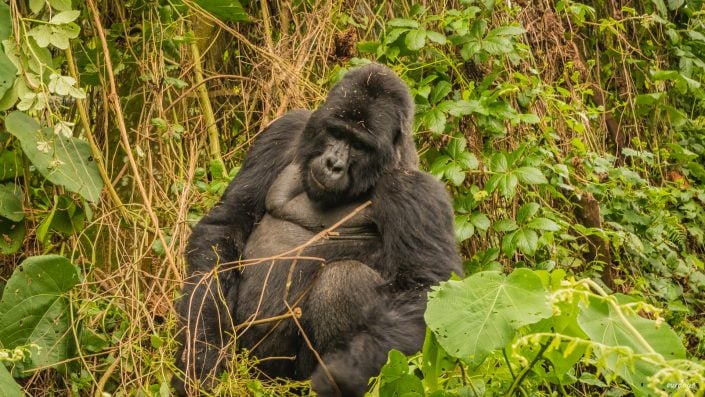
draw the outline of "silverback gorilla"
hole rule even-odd
[[[223,348],[235,334],[237,349],[247,349],[260,360],[257,367],[268,378],[312,379],[312,389],[320,396],[361,396],[368,388],[368,379],[378,373],[391,348],[410,354],[420,350],[425,332],[424,314],[428,287],[462,271],[454,243],[452,211],[448,195],[440,183],[418,169],[418,160],[411,133],[413,105],[408,88],[390,69],[375,63],[349,71],[331,90],[325,102],[316,111],[293,111],[273,122],[254,142],[241,169],[218,204],[195,227],[187,248],[188,274],[178,312],[184,328],[177,366],[186,377],[174,377],[173,384],[180,395],[192,391],[193,379],[211,384],[222,366]]]

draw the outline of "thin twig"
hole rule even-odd
[[[94,0],[88,0],[87,3],[92,14],[95,26],[94,26],[100,40],[103,52],[110,90],[108,98],[112,104],[125,153],[133,173],[133,177],[142,198],[144,207],[148,214],[155,229],[155,234],[165,248],[165,252],[171,271],[176,275],[180,274],[173,257],[172,252],[168,249],[168,245],[159,226],[159,220],[152,208],[148,195],[141,178],[139,169],[132,153],[124,117],[122,111],[119,97],[117,91],[110,53],[98,10],[95,4]]]

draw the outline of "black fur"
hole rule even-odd
[[[367,390],[369,378],[377,374],[391,348],[410,354],[421,349],[425,327],[423,316],[428,288],[461,269],[454,244],[452,212],[447,193],[439,182],[418,170],[418,160],[411,135],[413,106],[407,87],[393,72],[384,66],[373,64],[350,71],[330,92],[325,103],[314,112],[294,111],[275,121],[254,143],[240,171],[218,204],[195,226],[188,247],[189,276],[184,286],[179,311],[185,328],[177,364],[188,380],[203,379],[208,387],[221,367],[222,347],[228,343],[237,325],[237,347],[251,350],[261,361],[257,367],[268,377],[311,378],[313,389],[321,396],[360,396]],[[250,322],[291,313],[290,308],[301,308],[301,317],[246,325]],[[301,249],[296,249],[347,216],[347,220],[328,235]],[[173,382],[179,394],[185,394],[192,383],[175,376]],[[242,259],[249,260],[239,266],[231,264]],[[270,258],[287,252],[285,258]],[[310,349],[304,335],[319,356]],[[257,263],[254,258],[269,258]]]

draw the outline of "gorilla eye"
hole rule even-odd
[[[353,138],[350,142],[350,146],[354,149],[360,151],[367,149],[367,146],[363,143],[358,140],[354,139]]]
[[[343,134],[339,129],[331,128],[327,130],[327,134],[331,137],[335,138],[333,139],[342,140],[343,138]]]

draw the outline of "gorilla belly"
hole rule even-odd
[[[306,310],[306,299],[322,268],[344,260],[353,260],[368,264],[378,263],[381,247],[378,235],[362,225],[342,226],[328,236],[312,243],[305,248],[298,249],[309,241],[318,233],[295,223],[266,214],[251,234],[244,250],[244,260],[237,302],[234,309],[236,324],[244,326],[238,337],[238,345],[250,349],[258,358],[275,357],[280,359],[264,361],[259,367],[271,377],[299,371],[292,367],[293,360],[282,359],[286,357],[296,357],[304,346],[297,324],[289,318],[268,322],[261,321],[292,313],[289,308]],[[310,375],[303,373],[301,377]]]
[[[247,242],[244,252],[244,262],[240,284],[240,293],[236,310],[236,318],[239,324],[254,319],[262,319],[287,313],[287,303],[293,308],[314,281],[319,270],[327,264],[342,260],[354,260],[369,264],[375,264],[381,250],[381,244],[375,233],[364,232],[358,227],[340,227],[329,236],[313,242],[305,248],[297,249],[310,241],[317,233],[292,222],[267,214],[256,227]],[[258,291],[258,295],[253,296],[253,291]]]

